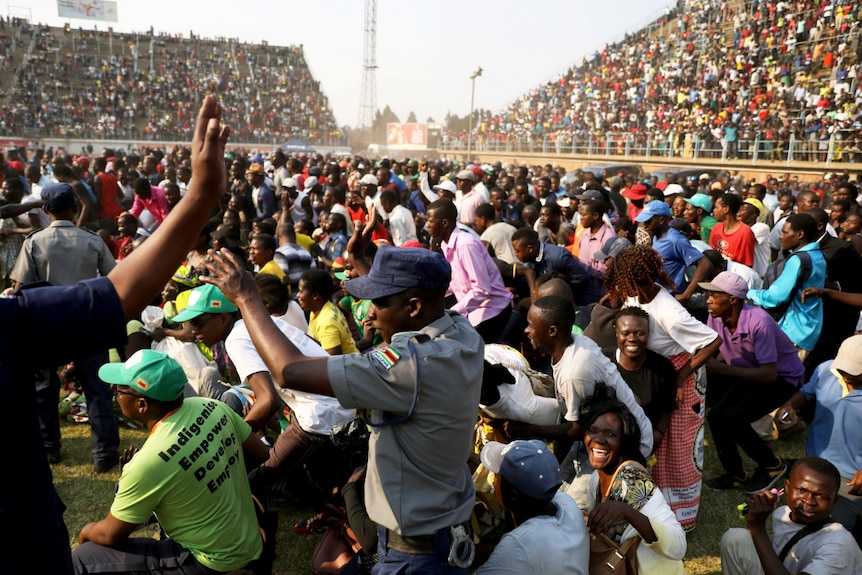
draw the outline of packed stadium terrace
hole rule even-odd
[[[795,159],[811,161],[855,161],[860,154],[859,104],[862,91],[857,83],[860,70],[860,3],[847,0],[681,0],[656,21],[593,54],[557,78],[524,94],[488,121],[480,122],[473,133],[473,150],[515,149],[537,151],[585,151],[587,146],[614,154],[631,150],[642,155],[646,149],[662,155],[692,156],[696,147],[699,157],[750,158],[756,141],[759,159],[785,159],[791,146]],[[466,146],[466,133],[444,134],[445,147],[457,149]]]
[[[341,137],[328,101],[307,66],[302,46],[275,46],[245,43],[225,38],[212,39],[171,36],[152,32],[126,34],[34,25],[19,19],[0,20],[0,135],[11,137],[84,137],[116,139],[190,140],[195,114],[205,93],[217,93],[226,111],[225,118],[235,129],[236,140],[279,143],[295,138],[305,141],[333,144]]]

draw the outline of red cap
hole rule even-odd
[[[641,184],[636,184],[622,191],[622,195],[632,200],[641,200],[645,198],[647,190],[647,187]]]

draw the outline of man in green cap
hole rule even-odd
[[[182,398],[187,379],[181,366],[165,353],[140,349],[125,363],[104,364],[99,370],[99,377],[110,385],[124,416],[148,427],[149,435],[145,443],[123,469],[111,510],[103,520],[84,525],[78,537],[79,546],[72,557],[75,574],[113,572],[207,574],[238,569],[258,558],[263,547],[246,472],[245,454],[256,463],[267,456],[267,449],[244,421],[223,403],[207,398]],[[147,521],[154,512],[168,539],[129,538],[136,528]]]

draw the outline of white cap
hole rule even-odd
[[[681,185],[677,184],[668,184],[664,191],[664,195],[665,197],[673,195],[678,194],[684,193],[684,189]]]
[[[457,188],[455,184],[451,181],[447,180],[441,180],[437,185],[433,186],[433,189],[446,191],[452,193],[453,195],[457,194]]]
[[[304,182],[304,188],[307,190],[312,188],[316,185],[318,184],[318,180],[316,176],[311,176],[307,178],[306,178]]]
[[[366,174],[359,181],[360,185],[372,185],[377,186],[378,182],[377,178],[372,174]]]
[[[291,178],[287,178],[283,179],[281,184],[282,188],[296,188],[297,186],[295,179]]]

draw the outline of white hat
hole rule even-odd
[[[304,188],[306,189],[310,189],[314,187],[314,186],[318,184],[318,180],[316,176],[311,176],[307,178],[306,178],[304,182]]]
[[[442,190],[450,193],[454,195],[457,194],[457,188],[455,184],[451,181],[447,180],[441,180],[437,185],[433,186],[433,189],[438,190]]]
[[[677,184],[668,184],[664,191],[664,196],[667,197],[673,195],[684,193],[684,189],[681,185]]]
[[[377,178],[372,174],[366,174],[359,181],[360,185],[372,185],[377,186],[378,182]]]
[[[281,187],[284,188],[296,188],[297,186],[295,179],[291,178],[286,178],[282,180]]]

